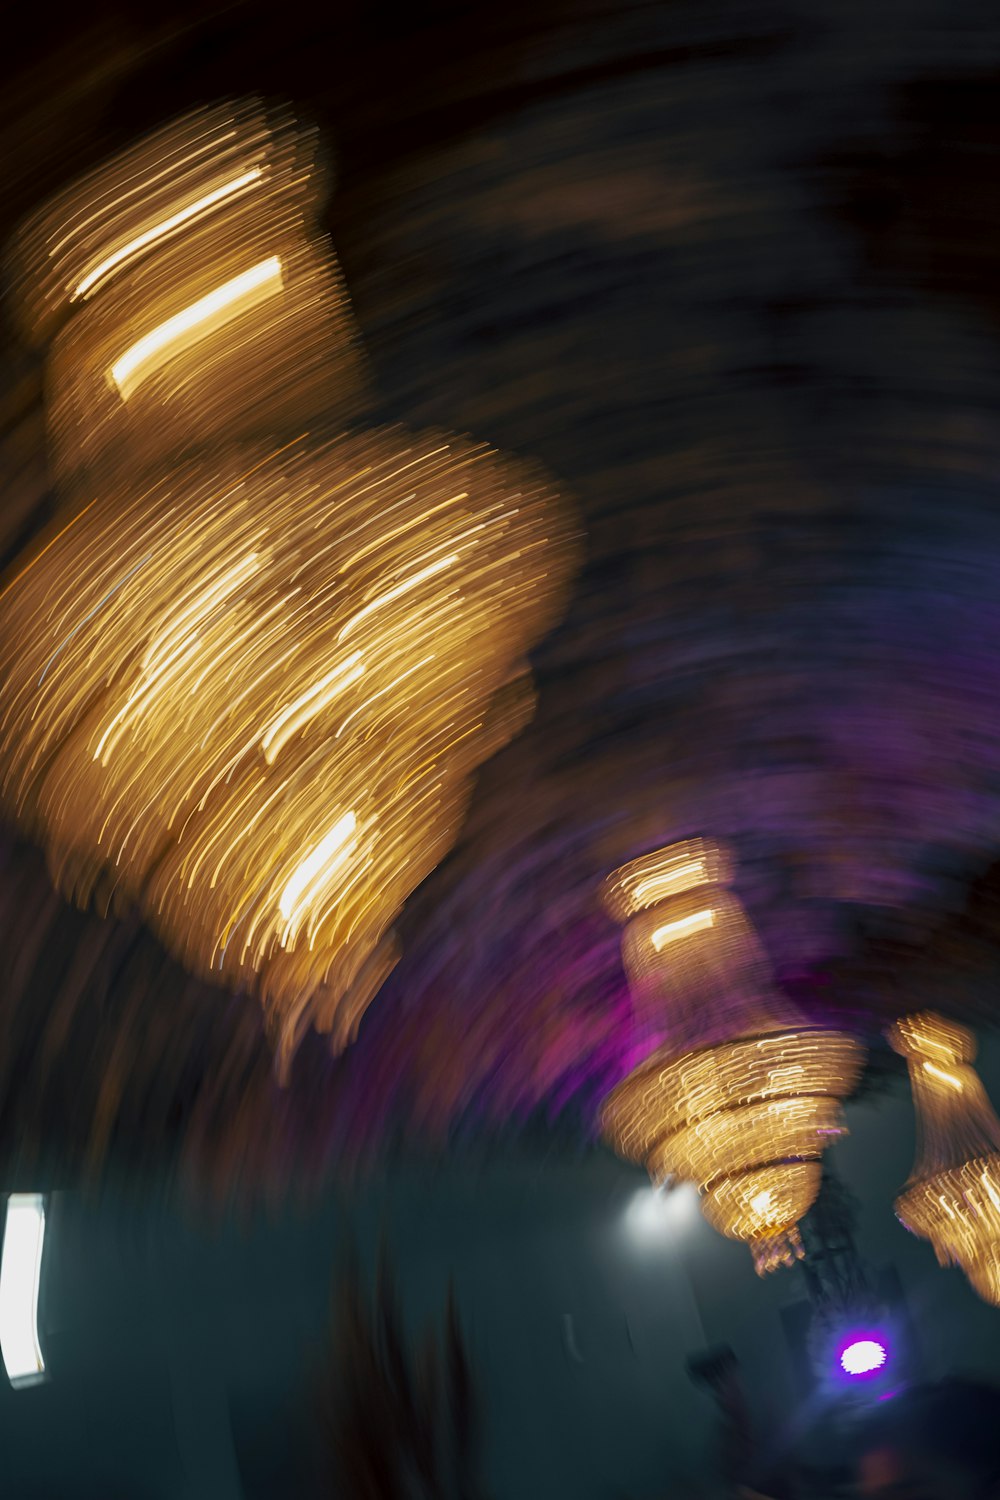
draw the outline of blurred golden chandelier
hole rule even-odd
[[[969,1029],[927,1010],[898,1021],[889,1034],[893,1048],[907,1059],[915,1108],[918,1140],[914,1169],[895,1206],[898,1217],[908,1230],[930,1241],[941,1265],[960,1265],[977,1293],[987,1302],[1000,1306],[1000,1123],[972,1063],[977,1048]]]
[[[161,131],[64,192],[23,228],[13,250],[18,311],[25,334],[48,345],[46,384],[50,453],[65,513],[13,569],[0,596],[0,770],[6,802],[44,845],[55,880],[77,902],[135,902],[165,942],[194,972],[255,990],[265,1006],[283,1068],[310,1022],[344,1046],[396,957],[390,928],[407,897],[455,842],[477,767],[525,724],[534,702],[524,655],[558,615],[574,553],[567,515],[544,478],[470,440],[398,430],[342,430],[361,412],[364,373],[337,267],[316,227],[324,186],[314,137],[285,115],[252,102],[198,112]]]
[[[845,1131],[839,1102],[854,1088],[864,1059],[861,1046],[845,1034],[808,1025],[793,1006],[770,990],[760,945],[739,902],[725,888],[732,874],[728,854],[712,842],[694,839],[637,859],[616,872],[604,888],[607,908],[625,927],[621,950],[637,1016],[644,1031],[667,1029],[667,1039],[610,1094],[601,1110],[604,1135],[619,1155],[646,1166],[654,1184],[674,1177],[696,1183],[706,1219],[725,1236],[747,1242],[760,1274],[803,1254],[797,1223],[813,1203],[819,1188],[822,1150]]]

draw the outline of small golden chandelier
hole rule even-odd
[[[863,1061],[863,1048],[847,1035],[809,1025],[792,1005],[769,987],[762,949],[741,905],[725,887],[731,877],[730,857],[714,843],[696,839],[647,855],[618,870],[607,883],[604,899],[613,916],[625,924],[621,951],[636,1011],[643,1027],[666,1031],[666,1040],[606,1098],[602,1113],[603,1134],[625,1159],[645,1164],[655,1184],[674,1177],[696,1183],[706,1219],[725,1236],[748,1242],[759,1275],[803,1255],[797,1223],[814,1201],[819,1188],[822,1150],[845,1131],[840,1102],[855,1086]]]
[[[190,969],[260,996],[283,1071],[310,1023],[344,1047],[396,957],[391,927],[405,900],[455,842],[478,766],[524,726],[534,702],[524,654],[557,617],[575,550],[565,511],[543,477],[477,443],[443,434],[358,429],[361,363],[339,271],[317,223],[325,186],[314,137],[286,115],[251,101],[200,111],[162,130],[63,192],[22,230],[12,258],[22,332],[47,348],[47,414],[53,473],[66,512],[14,570],[0,596],[0,780],[7,803],[43,845],[58,886],[77,902],[132,903]]]
[[[902,1019],[892,1027],[888,1036],[894,1049],[907,1059],[914,1102],[918,1143],[913,1171],[895,1206],[899,1219],[909,1231],[932,1242],[940,1265],[959,1264],[975,1290],[987,1302],[1000,1306],[1000,1123],[972,1063],[976,1052],[975,1038],[969,1030],[928,1010]]]

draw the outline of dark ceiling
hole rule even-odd
[[[590,1133],[594,1104],[626,1067],[630,1031],[615,932],[595,898],[605,872],[643,849],[702,831],[732,843],[740,859],[739,891],[762,932],[779,978],[810,1009],[868,1031],[915,999],[993,1022],[1000,855],[1000,326],[1000,23],[975,0],[911,0],[890,10],[845,0],[647,4],[541,0],[529,7],[193,5],[168,23],[136,5],[87,9],[67,31],[11,39],[0,120],[0,215],[6,232],[48,193],[140,132],[194,103],[250,91],[286,96],[322,126],[340,167],[329,220],[378,381],[378,414],[465,431],[542,461],[576,502],[586,536],[586,562],[565,621],[535,655],[540,707],[529,731],[485,768],[461,842],[403,914],[404,958],[347,1056],[330,1060],[317,1038],[302,1049],[289,1090],[276,1089],[255,1004],[188,980],[136,923],[71,912],[51,894],[41,857],[10,834],[0,856],[0,909],[6,970],[0,998],[0,1143],[14,1181],[45,1161],[70,1175],[111,1155],[205,1169],[216,1184],[298,1184],[370,1147],[467,1130],[480,1139],[560,1124],[568,1140]],[[9,560],[54,510],[45,475],[39,366],[6,337],[0,388],[4,483],[0,544]]]

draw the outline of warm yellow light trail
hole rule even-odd
[[[365,619],[377,610],[383,608],[418,586],[423,582],[435,576],[458,561],[457,553],[440,559],[421,570],[367,604],[345,624],[338,637],[339,643],[354,632]]]
[[[714,926],[715,917],[712,909],[705,909],[687,917],[664,924],[653,931],[651,938],[652,946],[659,952],[670,943],[706,930]]]
[[[93,288],[129,259],[212,208],[229,199],[260,180],[262,173],[260,167],[254,167],[214,190],[204,195],[132,239],[106,257],[76,285],[70,299],[76,301],[86,297]]]
[[[962,1081],[952,1073],[940,1068],[926,1059],[923,1064],[925,1071],[947,1084],[957,1092],[962,1092],[964,1088]]]
[[[283,918],[292,927],[303,893],[322,876],[325,880],[338,868],[343,865],[348,853],[347,845],[357,826],[357,820],[353,811],[344,815],[297,868],[285,887],[279,899],[279,909]]]
[[[681,893],[695,886],[705,883],[706,877],[705,861],[699,860],[686,863],[653,875],[649,879],[637,882],[633,887],[632,894],[634,901],[641,906],[655,904],[673,894]]]
[[[324,677],[303,692],[276,717],[261,739],[261,748],[269,765],[273,764],[285,743],[307,723],[325,709],[334,697],[345,690],[362,675],[364,668],[360,663],[361,652],[355,652]]]
[[[172,346],[207,337],[218,329],[281,290],[283,282],[280,257],[272,256],[227,281],[143,336],[112,364],[110,373],[124,400],[148,373],[148,368],[166,350],[176,353]]]

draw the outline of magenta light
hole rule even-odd
[[[843,1371],[848,1377],[859,1377],[873,1374],[885,1365],[887,1358],[887,1347],[880,1339],[873,1337],[855,1337],[840,1350],[840,1364]]]

